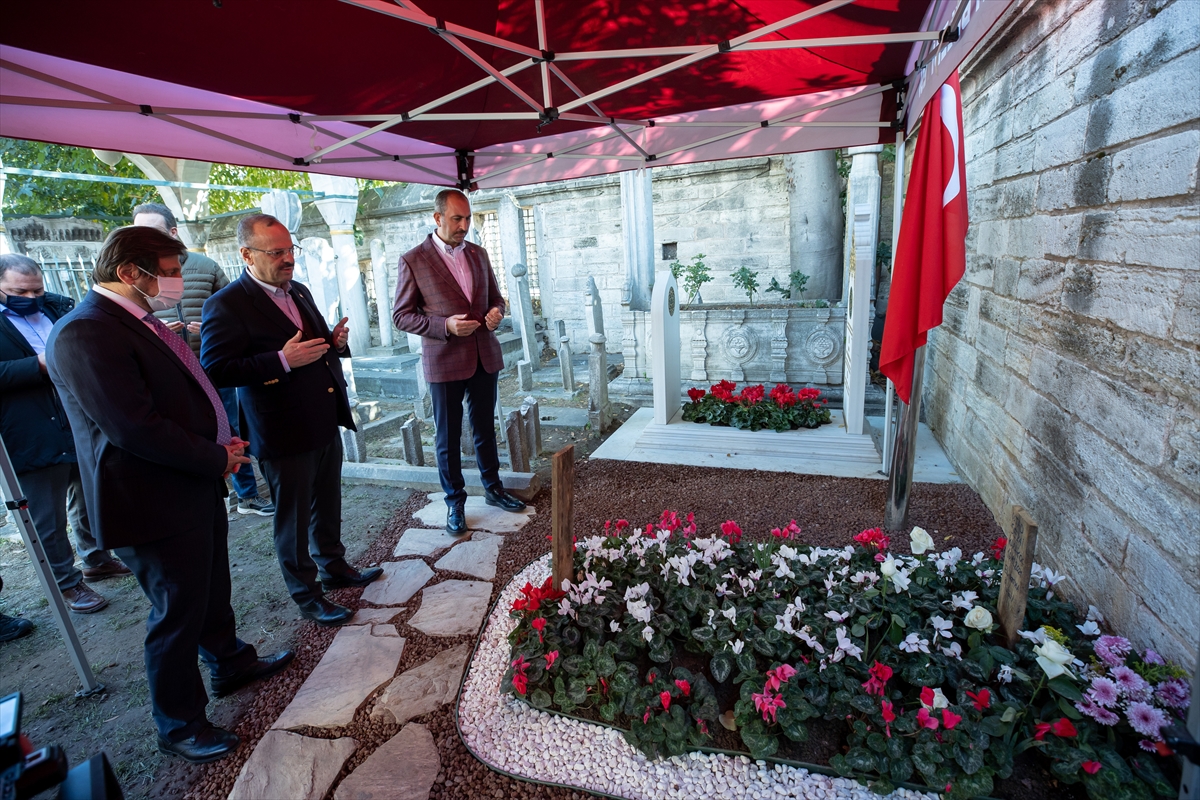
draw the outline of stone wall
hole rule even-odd
[[[1200,4],[1189,0],[1041,0],[1021,4],[962,73],[971,226],[966,276],[947,301],[944,324],[931,336],[927,378],[927,419],[955,465],[1008,530],[1011,503],[1026,506],[1040,525],[1037,559],[1069,575],[1065,593],[1079,604],[1096,603],[1116,630],[1189,666],[1195,665],[1200,614],[1200,224],[1197,189],[1200,119]]]

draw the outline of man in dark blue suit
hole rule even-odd
[[[352,611],[325,598],[324,590],[369,584],[383,573],[378,567],[360,572],[346,562],[341,537],[340,483],[342,448],[339,426],[355,430],[339,359],[350,357],[344,318],[331,331],[305,286],[292,280],[296,249],[286,228],[271,215],[257,214],[242,218],[236,234],[246,269],[241,278],[213,295],[203,306],[200,359],[216,387],[238,386],[240,429],[248,433],[250,452],[254,453],[271,488],[275,508],[274,533],[276,551],[286,585],[303,616],[321,625],[336,626],[349,621]]]
[[[198,763],[219,759],[236,749],[239,737],[208,722],[205,712],[207,697],[197,663],[197,654],[211,670],[213,693],[219,697],[284,668],[292,659],[291,651],[260,659],[252,646],[238,640],[231,606],[224,477],[247,462],[242,441],[231,437],[221,400],[186,343],[153,316],[154,309],[173,307],[182,291],[179,242],[151,227],[129,227],[114,230],[103,245],[93,275],[95,285],[79,306],[56,326],[46,347],[49,373],[62,398],[72,427],[91,521],[101,546],[112,547],[131,568],[152,606],[145,641],[145,660],[159,750]]]

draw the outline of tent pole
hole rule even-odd
[[[889,530],[902,530],[908,526],[908,506],[911,488],[921,403],[922,383],[925,359],[925,346],[921,345],[914,353],[912,388],[909,404],[900,403],[900,418],[895,445],[892,453],[884,527]]]
[[[894,267],[902,217],[905,179],[904,172],[906,142],[902,126],[896,134],[893,198],[892,257],[890,264]],[[894,445],[893,430],[893,398],[894,386],[889,378],[886,385],[882,464],[884,475],[891,475],[891,464]]]

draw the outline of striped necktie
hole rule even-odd
[[[149,324],[157,335],[180,360],[201,386],[213,407],[217,421],[217,433],[216,444],[227,445],[231,442],[231,432],[224,406],[219,396],[189,345],[181,337],[174,333],[150,312],[141,318]]]

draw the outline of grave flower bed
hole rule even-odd
[[[1059,782],[1082,783],[1093,799],[1174,797],[1163,729],[1187,715],[1189,685],[1182,670],[1149,651],[1137,653],[1125,638],[1102,635],[1094,612],[1085,621],[1053,592],[1062,575],[1034,566],[1024,630],[1013,651],[1002,646],[994,620],[1004,540],[987,553],[933,552],[933,540],[919,527],[911,535],[912,556],[891,554],[889,538],[879,529],[864,531],[841,550],[800,545],[797,523],[773,530],[770,543],[743,543],[737,523],[726,521],[719,532],[700,536],[692,519],[667,510],[657,524],[638,529],[621,520],[575,545],[575,579],[562,592],[526,584],[509,612],[519,621],[509,638],[513,655],[501,688],[540,708],[588,716],[622,728],[628,741],[651,758],[675,755],[711,745],[718,726],[734,727],[753,759],[771,758],[783,741],[802,742],[815,724],[843,724],[844,745],[828,764],[882,793],[908,781],[957,797],[987,795],[996,779],[1011,775],[1014,757],[1026,751],[1040,753]]]
[[[832,421],[826,401],[820,400],[820,391],[813,388],[804,388],[794,392],[787,384],[780,383],[767,394],[763,385],[746,386],[735,395],[736,384],[725,379],[711,386],[709,392],[696,388],[688,390],[690,401],[683,409],[683,420],[751,430],[770,429],[780,432],[801,428],[816,428]]]

